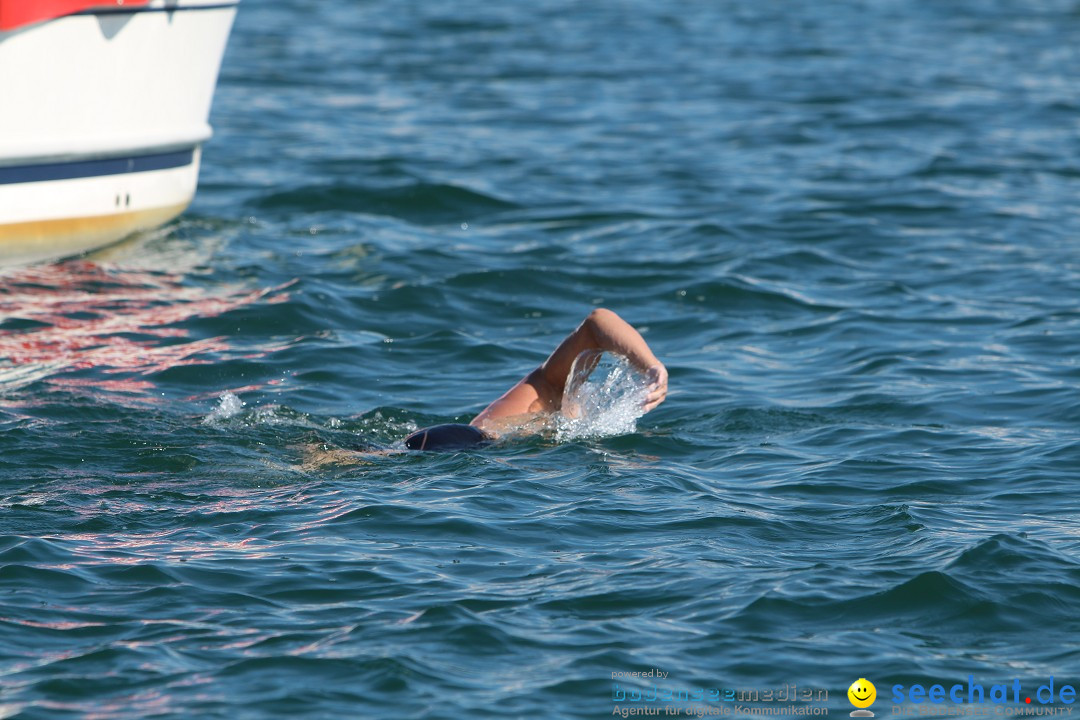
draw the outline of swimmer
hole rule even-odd
[[[642,410],[649,412],[665,400],[668,387],[668,374],[666,368],[656,357],[638,331],[611,310],[595,309],[559,345],[540,366],[529,373],[505,393],[489,405],[467,424],[444,424],[421,429],[408,436],[404,442],[409,450],[446,451],[482,446],[512,431],[519,431],[535,423],[537,419],[560,411],[566,382],[576,359],[584,352],[592,350],[607,351],[624,356],[637,369],[645,375],[648,385]],[[313,464],[347,464],[346,456],[354,453],[323,448]]]
[[[468,425],[458,424],[440,425],[419,430],[405,439],[406,448],[418,450],[449,450],[475,446],[490,442],[508,431],[526,426],[538,415],[560,412],[566,382],[574,362],[582,352],[590,350],[610,351],[626,357],[632,365],[645,374],[649,385],[643,409],[648,412],[663,402],[667,395],[668,375],[666,368],[656,357],[638,331],[611,310],[597,309],[592,311],[574,331],[564,339],[545,361],[482,411]]]

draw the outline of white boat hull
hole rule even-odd
[[[26,263],[72,255],[112,243],[136,231],[158,226],[185,210],[196,190],[201,145],[210,135],[208,117],[221,59],[236,10],[235,4],[189,1],[168,4],[157,0],[148,7],[78,13],[0,34],[0,77],[4,78],[0,102],[0,264]]]

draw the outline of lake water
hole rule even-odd
[[[242,5],[222,70],[196,203],[173,225],[85,260],[4,273],[0,287],[0,718],[603,718],[620,708],[781,708],[780,702],[646,702],[649,691],[824,689],[830,717],[848,716],[847,686],[860,677],[877,684],[877,716],[893,714],[892,685],[1022,684],[1021,710],[1040,684],[1080,682],[1080,364],[1080,52],[1080,6],[1073,0],[772,3],[741,1],[454,3],[374,0],[344,4],[252,0]],[[541,360],[594,306],[609,306],[639,328],[671,373],[669,400],[627,432],[539,435],[468,453],[375,455],[359,466],[311,464],[310,448],[386,448],[420,425],[467,420]],[[664,678],[617,676],[660,669]]]

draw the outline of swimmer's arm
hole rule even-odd
[[[663,369],[663,365],[655,356],[640,333],[613,311],[599,308],[592,311],[575,331],[569,335],[539,368],[545,379],[555,389],[560,400],[573,363],[580,353],[585,350],[596,349],[618,353],[624,356],[642,372],[648,374],[655,369]],[[666,393],[666,370],[664,370],[664,389]]]
[[[490,431],[495,421],[508,417],[559,410],[566,381],[575,359],[583,350],[596,349],[616,352],[625,356],[650,379],[650,384],[645,406],[646,411],[653,409],[665,399],[667,390],[667,371],[650,349],[640,333],[612,311],[600,308],[592,311],[578,327],[564,339],[540,367],[534,370],[472,420],[471,424]]]

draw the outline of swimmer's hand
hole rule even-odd
[[[645,412],[649,412],[663,402],[666,397],[668,386],[668,373],[665,366],[661,363],[657,362],[646,370],[646,378],[649,383],[647,387],[648,393],[643,407]]]

